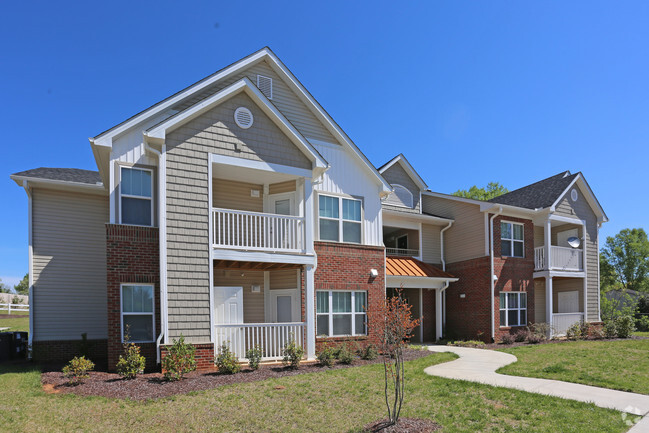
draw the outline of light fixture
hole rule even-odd
[[[493,281],[497,281],[498,280],[498,276],[494,274],[493,276],[492,274]]]
[[[463,293],[459,295],[462,299],[466,297],[467,296]]]
[[[378,275],[378,271],[375,269],[371,269],[370,272],[371,277],[376,278]]]

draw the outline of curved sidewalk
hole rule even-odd
[[[428,350],[435,352],[451,352],[457,354],[459,358],[452,361],[427,367],[424,371],[430,375],[452,379],[465,380],[495,386],[510,388],[585,402],[594,404],[600,407],[613,409],[642,416],[646,416],[649,412],[649,395],[638,394],[554,380],[505,375],[496,373],[496,370],[517,360],[516,356],[506,353],[492,350],[447,346],[428,346]],[[649,431],[649,417],[645,417],[631,430],[635,433]]]

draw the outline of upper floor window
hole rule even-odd
[[[152,171],[148,169],[121,167],[120,196],[120,224],[149,226],[153,225],[153,201],[152,194],[153,186]]]
[[[394,197],[389,197],[386,203],[396,205],[412,208],[414,204],[414,200],[412,192],[405,187],[401,185],[397,184],[393,184],[394,194],[393,192]]]
[[[523,224],[508,222],[501,222],[501,256],[518,257],[524,257],[524,228]]]
[[[361,213],[361,200],[323,195],[319,195],[319,240],[342,242],[361,243],[361,228],[362,224]]]

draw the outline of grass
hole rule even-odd
[[[499,373],[514,375],[552,379],[645,394],[649,394],[649,340],[621,340],[617,341],[580,341],[534,346],[523,346],[501,350],[516,356],[518,361],[500,369]]]
[[[0,412],[3,419],[2,428],[6,431],[66,431],[111,432],[135,430],[139,432],[156,431],[201,431],[300,432],[307,431],[330,432],[359,432],[365,424],[385,416],[383,397],[383,366],[375,365],[274,379],[253,383],[233,385],[160,400],[139,402],[92,397],[46,394],[41,390],[39,369],[35,367],[0,366]],[[454,355],[444,352],[406,363],[407,391],[401,416],[429,418],[442,425],[445,432],[496,432],[515,431],[538,432],[622,432],[628,429],[619,412],[598,408],[594,405],[461,381],[430,377],[422,372],[426,366],[455,359]],[[286,389],[275,389],[281,385]]]
[[[9,329],[0,332],[5,332],[24,331],[29,332],[29,315],[21,314],[16,314],[16,317],[6,318],[0,318],[0,328],[9,327]],[[14,316],[14,312],[12,312],[11,316]]]
[[[634,336],[645,337],[649,337],[649,332],[636,331],[631,334]]]

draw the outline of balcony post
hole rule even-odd
[[[551,263],[552,263],[551,258],[551,222],[548,218],[544,227],[544,231],[545,253],[545,267],[548,271],[552,268]]]
[[[305,311],[306,333],[306,352],[307,360],[315,360],[315,355],[316,326],[315,307],[315,298],[314,281],[315,267],[308,264],[305,268],[304,288],[305,292]]]
[[[315,222],[314,213],[314,193],[311,179],[305,178],[303,187],[304,205],[304,228],[303,226],[304,242],[303,249],[307,252],[312,252],[314,249],[314,226]]]
[[[552,328],[553,318],[553,283],[552,278],[552,276],[545,277],[546,313],[546,321]],[[552,335],[553,331],[550,329],[550,338]]]

